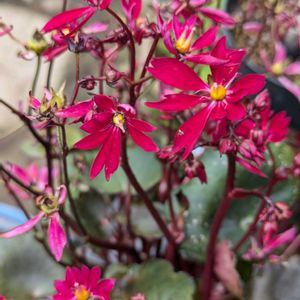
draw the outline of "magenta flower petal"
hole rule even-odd
[[[232,92],[234,93],[239,90],[242,89],[247,91],[247,95],[244,96],[254,95],[263,89],[265,85],[265,77],[264,75],[256,74],[249,74],[245,76],[244,76],[236,81],[233,85],[231,89]]]
[[[285,60],[287,56],[285,47],[284,46],[281,42],[276,42],[275,45],[275,52],[274,63],[281,63]]]
[[[83,291],[89,294],[89,298],[95,298],[103,300],[110,300],[110,294],[113,288],[115,283],[115,279],[108,279],[100,280],[101,271],[100,268],[95,266],[91,269],[85,266],[82,266],[81,269],[74,267],[67,267],[66,272],[66,280],[55,280],[55,287],[57,294],[51,299],[66,300],[70,300],[79,299],[78,294]],[[84,299],[81,296],[80,299]]]
[[[300,73],[300,62],[293,62],[295,63],[291,63],[285,68],[284,73],[287,75],[299,75]]]
[[[240,90],[233,89],[235,90],[230,90],[228,91],[228,95],[226,95],[226,101],[230,103],[240,102],[244,97],[248,95],[248,91],[244,89],[238,89]]]
[[[200,53],[202,54],[192,55],[188,55],[184,57],[185,60],[191,62],[198,64],[202,64],[214,66],[224,64],[229,62],[229,61],[224,59],[218,58],[206,53]]]
[[[36,98],[32,96],[31,95],[30,93],[30,105],[33,109],[38,110],[40,108],[41,104],[41,102]]]
[[[56,195],[58,199],[58,203],[60,204],[63,204],[65,201],[67,194],[67,190],[65,185],[61,185],[57,188]]]
[[[212,118],[210,119],[216,120],[220,120],[224,118],[226,116],[227,112],[225,108],[223,103],[216,103],[216,104],[212,112],[210,117]]]
[[[274,238],[268,242],[268,243],[262,250],[264,254],[268,254],[274,250],[285,244],[290,242],[293,241],[296,236],[297,232],[296,228],[293,227],[289,229],[280,234],[279,234]]]
[[[152,132],[156,130],[157,128],[149,123],[139,119],[131,118],[131,119],[127,121],[134,127],[139,130],[145,132]]]
[[[104,23],[97,21],[89,25],[84,27],[82,30],[85,34],[90,34],[103,32],[107,30],[108,26],[109,25]]]
[[[93,179],[100,173],[104,166],[107,158],[111,150],[111,146],[114,142],[112,137],[113,137],[112,133],[113,127],[111,127],[110,130],[108,130],[106,134],[106,138],[94,161],[91,167],[90,174],[90,179]]]
[[[6,167],[8,170],[9,171],[19,179],[26,185],[30,185],[31,183],[31,179],[28,175],[25,169],[15,164],[9,163],[11,164],[6,164]]]
[[[156,58],[151,61],[151,67],[148,68],[148,71],[156,78],[166,84],[171,86],[185,91],[190,90],[195,90],[193,91],[202,90],[209,90],[209,88],[199,77],[192,69],[183,63],[174,58]]]
[[[209,18],[218,23],[219,23],[230,26],[234,26],[236,23],[234,19],[230,15],[223,11],[222,10],[209,7],[203,7],[199,9],[199,11]]]
[[[97,287],[98,281],[100,280],[101,274],[101,269],[98,267],[94,266],[90,271],[90,273],[88,287],[92,289],[96,287]]]
[[[245,54],[245,50],[241,49],[237,50],[227,49],[226,46],[226,36],[220,38],[211,53],[212,56],[222,59],[229,60],[229,63],[223,64],[225,65],[211,66],[211,68],[213,81],[219,84],[224,84],[231,80],[236,74],[239,68],[243,58]]]
[[[268,139],[269,141],[274,143],[279,142],[285,139],[288,133],[288,127],[290,123],[291,119],[292,118],[287,117],[286,113],[285,111],[281,111],[273,116],[269,124],[269,134]]]
[[[96,11],[96,7],[85,7],[81,8],[77,8],[66,11],[59,14],[50,19],[41,30],[42,32],[46,33],[55,29],[61,28],[61,27],[78,19],[81,17],[88,16],[86,15],[90,16]]]
[[[260,32],[260,31],[262,28],[262,23],[255,21],[248,21],[250,22],[245,22],[243,26],[243,30],[248,33],[256,33]]]
[[[101,10],[103,10],[107,8],[110,4],[112,1],[113,0],[104,0],[100,1],[100,2],[99,6]]]
[[[42,56],[47,60],[45,61],[50,61],[54,58],[56,57],[68,49],[68,48],[67,44],[64,45],[51,47],[42,52]]]
[[[135,143],[145,151],[148,152],[157,152],[159,149],[152,139],[140,131],[138,130],[129,123],[128,124],[128,131],[131,137]]]
[[[94,133],[97,131],[103,130],[105,128],[110,125],[111,125],[111,121],[113,116],[111,112],[104,112],[94,115],[94,118],[84,123],[80,128],[82,130],[88,133]]]
[[[177,17],[174,17],[172,21],[172,25],[174,33],[175,39],[178,40],[180,36],[184,29],[182,25]]]
[[[99,147],[108,137],[108,136],[111,132],[111,130],[108,131],[104,130],[105,131],[101,131],[93,133],[85,137],[79,141],[73,147],[81,150],[91,150]]]
[[[173,42],[169,31],[167,31],[163,33],[163,40],[166,47],[170,53],[175,54],[176,54],[176,49],[174,48],[174,44]]]
[[[198,38],[194,43],[191,48],[191,51],[205,48],[209,46],[213,43],[216,38],[217,33],[218,31],[218,27],[211,27]]]
[[[120,129],[115,127],[110,135],[110,140],[113,141],[110,146],[110,150],[107,154],[107,156],[105,162],[105,176],[107,181],[109,181],[112,175],[117,169],[119,167],[121,154],[121,140],[122,138]],[[109,144],[109,142],[106,143]]]
[[[100,110],[110,111],[114,111],[116,109],[116,105],[112,98],[104,95],[97,95],[93,97],[93,99],[97,105]]]
[[[186,159],[193,149],[197,141],[201,135],[206,125],[207,121],[208,121],[213,110],[215,105],[209,105],[204,108],[198,112],[191,118],[179,127],[179,129],[176,134],[174,141],[173,152],[176,153],[185,148],[182,159]]]
[[[43,218],[44,214],[45,213],[41,212],[35,216],[22,225],[16,227],[9,231],[4,233],[0,233],[0,238],[11,238],[22,234],[29,231],[30,230]]]
[[[255,166],[251,164],[245,160],[241,159],[240,157],[236,157],[236,160],[239,164],[252,173],[253,173],[262,177],[267,178],[267,176],[259,169]]]
[[[49,217],[48,234],[48,241],[51,252],[54,256],[57,262],[61,260],[64,248],[67,242],[65,232],[59,221],[59,213],[55,213]]]
[[[242,103],[238,103],[232,104],[234,103],[228,103],[227,107],[226,108],[227,113],[227,117],[229,120],[234,121],[241,120],[246,114],[246,110],[243,104]]]
[[[101,297],[104,294],[110,294],[113,289],[115,285],[115,279],[107,278],[109,279],[104,279],[101,281],[100,282],[97,287],[94,291],[94,295]]]
[[[93,107],[93,101],[91,100],[86,100],[88,101],[83,101],[77,104],[61,110],[57,112],[56,113],[57,116],[63,118],[73,118],[85,116]]]
[[[142,6],[142,1],[140,0],[121,0],[121,3],[123,10],[127,16],[130,20],[134,20],[138,18],[141,12]]]
[[[292,82],[286,77],[282,76],[278,78],[279,82],[289,91],[297,97],[297,98],[300,102],[300,87]]]
[[[163,100],[156,102],[146,102],[145,104],[149,107],[158,109],[163,111],[174,112],[180,111],[192,108],[194,107],[205,100],[199,96],[195,96],[186,94],[172,94],[168,95],[165,95],[163,99]]]

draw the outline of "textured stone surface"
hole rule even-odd
[[[291,258],[286,266],[278,265],[270,265],[266,266],[262,275],[256,277],[254,288],[253,296],[252,300],[300,300],[300,258],[295,256],[296,257]]]

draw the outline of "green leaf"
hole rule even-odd
[[[135,234],[139,236],[141,236],[145,238],[152,239],[160,238],[162,235],[161,231],[146,207],[143,205],[132,205],[131,212],[131,222],[132,228]]]
[[[43,296],[48,296],[53,294],[53,283],[55,279],[62,279],[64,275],[64,270],[54,262],[52,260],[45,252],[42,246],[37,243],[33,238],[32,234],[27,234],[8,240],[0,239],[0,288],[1,294],[5,295],[8,299],[20,300],[29,299],[36,299]]]
[[[101,219],[107,215],[111,209],[111,199],[107,198],[93,190],[86,192],[82,192],[80,193],[76,203],[77,205],[79,214],[83,224],[89,233],[95,236],[104,236],[103,229],[101,223]]]
[[[182,254],[189,259],[194,259],[203,261],[205,257],[207,240],[208,240],[209,225],[211,221],[212,217],[216,210],[219,202],[223,194],[224,189],[227,164],[226,157],[220,157],[219,153],[210,151],[204,154],[202,161],[206,167],[207,176],[208,180],[208,184],[200,184],[199,180],[195,178],[182,187],[182,191],[189,200],[190,206],[185,220],[186,238],[181,247]]]
[[[189,200],[190,207],[185,220],[185,228],[186,238],[181,247],[181,251],[184,256],[190,259],[204,261],[210,226],[214,215],[223,196],[224,190],[224,185],[226,181],[227,167],[226,157],[221,158],[218,152],[209,151],[203,155],[203,162],[206,167],[208,182],[206,185],[200,184],[198,179],[194,179],[187,184],[180,187]],[[252,221],[261,202],[259,198],[249,197],[240,200],[238,199],[232,202],[231,206],[224,220],[220,231],[219,238],[229,240],[234,244],[239,240]],[[271,196],[272,201],[284,201],[290,204],[295,202],[299,193],[299,185],[295,179],[290,178],[275,187]],[[266,184],[267,180],[249,172],[237,164],[237,169],[235,186],[248,189],[257,188]],[[277,166],[287,166],[291,164],[295,154],[295,150],[286,143],[272,145],[272,148]],[[266,156],[266,163],[263,170],[267,175],[271,175],[271,166],[267,153]]]
[[[138,293],[144,294],[147,300],[193,300],[193,296],[195,292],[195,284],[192,278],[184,272],[175,272],[169,262],[162,260],[152,260],[154,261],[149,261],[140,265],[134,265],[127,267],[121,265],[113,266],[115,265],[110,266],[106,273],[105,277],[115,276],[118,278],[116,287],[114,291],[112,299],[117,300],[126,300]]]

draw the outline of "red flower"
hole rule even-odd
[[[142,8],[142,1],[140,0],[121,0],[121,2],[122,8],[127,17],[130,21],[136,20],[139,18]]]
[[[53,45],[44,51],[43,50],[42,56],[46,58],[47,61],[51,61],[51,60],[64,52],[68,49],[68,41],[70,40],[74,41],[77,37],[76,33],[70,34],[76,30],[77,24],[76,22],[72,22],[63,27],[58,30],[53,30],[51,38],[53,42]],[[80,33],[80,37],[84,36],[88,36],[95,33],[99,33],[105,31],[109,25],[99,22],[95,22],[81,29]]]
[[[198,54],[199,50],[206,48],[212,44],[215,40],[217,34],[218,28],[216,27],[211,27],[193,42],[192,42],[196,26],[199,21],[197,17],[193,16],[185,20],[184,24],[181,24],[178,17],[174,17],[171,21],[167,23],[162,26],[162,32],[163,38],[165,45],[169,51],[175,55],[179,53],[182,57],[185,60],[200,64],[206,64],[213,65],[222,64],[226,62],[226,60],[220,59],[211,55],[208,53],[204,53]],[[173,34],[174,40],[172,37]]]
[[[91,6],[85,7],[72,9],[61,13],[55,16],[48,21],[44,26],[41,31],[45,33],[49,32],[53,30],[62,29],[66,27],[72,23],[76,23],[76,26],[71,30],[70,34],[78,30],[95,14],[98,9],[103,10],[107,8],[110,4],[112,0],[103,0],[99,1],[93,0],[87,0],[86,2]]]
[[[182,1],[178,0],[173,0],[172,5],[177,14],[181,13],[181,14],[185,16],[189,16],[192,14],[199,13],[209,18],[213,21],[217,23],[220,23],[228,26],[232,26],[236,23],[234,19],[229,14],[222,10],[211,7],[203,7],[208,4],[212,0],[191,0],[188,2],[188,6],[186,6],[182,5]]]
[[[65,280],[56,280],[54,284],[57,292],[52,298],[54,300],[85,300],[89,299],[110,300],[110,294],[115,284],[115,280],[110,278],[108,279],[100,280],[101,275],[101,271],[99,267],[94,267],[91,269],[83,265],[81,269],[74,267],[67,267],[66,272]]]
[[[67,242],[66,234],[63,227],[60,223],[59,207],[65,202],[66,194],[66,187],[62,185],[57,188],[55,192],[50,188],[45,188],[45,195],[38,196],[36,199],[36,205],[39,209],[39,213],[30,219],[25,223],[21,225],[17,226],[6,232],[0,233],[0,238],[12,238],[16,236],[20,235],[29,231],[38,223],[44,218],[48,220],[48,242],[50,250],[56,261],[60,261],[62,257],[64,248]]]
[[[98,95],[93,98],[99,112],[95,113],[92,119],[84,123],[80,128],[90,134],[75,144],[75,147],[82,150],[88,150],[100,147],[100,149],[95,159],[91,168],[90,175],[91,179],[95,178],[101,171],[104,167],[106,179],[109,180],[111,176],[117,169],[120,162],[122,134],[128,133],[137,145],[146,151],[153,152],[158,151],[158,148],[151,138],[144,134],[143,132],[151,132],[155,130],[155,127],[144,121],[137,119],[135,109],[129,105],[118,103],[110,97],[102,95]]]
[[[236,128],[236,133],[240,136],[247,138],[251,137],[256,143],[259,139],[263,141],[260,146],[264,145],[271,142],[274,143],[279,142],[285,139],[288,133],[288,127],[290,123],[290,118],[286,116],[286,112],[282,111],[278,113],[274,113],[271,109],[271,101],[268,92],[265,90],[255,97],[253,104],[255,107],[255,113],[251,119],[247,118],[240,123]],[[259,136],[261,133],[262,137]]]
[[[174,154],[184,149],[183,159],[186,159],[192,150],[209,120],[218,120],[226,118],[231,121],[241,120],[245,115],[245,108],[240,102],[246,96],[254,95],[262,89],[265,83],[265,79],[263,75],[249,74],[235,81],[237,75],[237,71],[245,52],[241,50],[226,50],[226,38],[221,38],[213,50],[212,55],[222,59],[228,59],[230,62],[223,65],[215,66],[211,66],[212,78],[212,82],[209,84],[203,81],[191,68],[175,59],[171,58],[161,58],[153,59],[151,65],[148,70],[152,75],[164,83],[184,91],[194,91],[197,93],[193,95],[183,93],[177,94],[165,95],[161,101],[155,103],[151,102],[146,103],[150,107],[157,108],[163,111],[176,112],[194,108],[200,104],[204,107],[196,112],[188,121],[181,125],[175,137],[173,149]]]

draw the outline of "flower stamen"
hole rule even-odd
[[[88,300],[90,296],[90,294],[88,290],[83,286],[78,286],[80,287],[76,288],[75,294],[76,300]]]
[[[124,122],[125,124],[125,118],[123,114],[119,112],[116,112],[113,117],[112,120],[112,121],[116,127],[120,128],[123,133],[125,133]]]
[[[183,54],[187,53],[190,49],[192,42],[193,35],[194,31],[194,29],[193,28],[187,36],[187,28],[188,30],[187,26],[182,33],[177,41],[176,40],[175,46],[176,50],[180,53]]]
[[[223,85],[219,85],[215,83],[214,83],[211,88],[210,93],[211,98],[216,101],[220,101],[224,99],[226,95],[226,89]]]

